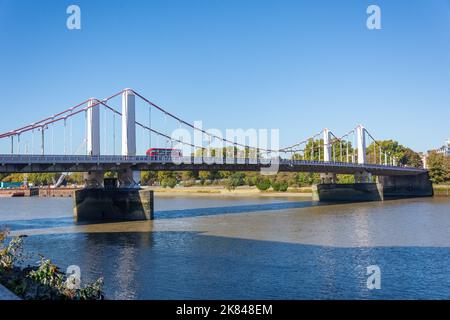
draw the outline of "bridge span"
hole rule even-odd
[[[374,164],[365,164],[341,162],[330,162],[303,160],[295,160],[275,158],[270,159],[234,158],[229,159],[210,157],[181,157],[177,158],[165,157],[131,156],[91,156],[79,155],[75,156],[55,155],[0,155],[0,173],[43,173],[66,172],[121,171],[129,169],[135,171],[181,171],[194,170],[215,171],[219,170],[228,171],[258,171],[272,167],[277,168],[279,172],[302,172],[344,174],[368,173],[377,176],[396,176],[419,175],[427,172],[427,170],[419,168]]]

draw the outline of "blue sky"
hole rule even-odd
[[[280,128],[281,145],[292,144],[326,127],[342,135],[362,122],[377,139],[392,138],[419,151],[439,147],[450,135],[450,0],[338,1],[193,0],[189,1],[74,1],[40,1],[0,0],[0,87],[1,133],[55,113],[92,96],[102,98],[123,88],[131,87],[188,121],[202,120],[207,128]],[[75,3],[81,7],[82,30],[66,29],[66,7]],[[366,24],[368,4],[378,4],[382,12],[382,30],[367,30]]]

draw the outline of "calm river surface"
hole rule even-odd
[[[156,221],[80,225],[73,222],[71,198],[0,198],[0,225],[6,226],[15,234],[26,234],[25,247],[27,253],[40,253],[50,258],[63,269],[70,265],[78,265],[81,269],[83,282],[104,276],[106,296],[110,299],[398,299],[427,298],[450,299],[450,198],[419,199],[355,204],[322,205],[309,201],[287,198],[172,197],[156,197]],[[381,270],[381,290],[367,290],[367,268],[371,265],[378,265]],[[39,259],[36,254],[30,261],[35,262]]]

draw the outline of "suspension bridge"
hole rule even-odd
[[[293,145],[276,149],[263,148],[229,140],[194,125],[160,107],[132,89],[125,89],[105,99],[88,99],[61,112],[28,125],[0,134],[3,147],[9,145],[9,152],[0,152],[0,173],[65,172],[76,172],[118,170],[129,168],[133,170],[243,170],[250,171],[259,170],[272,164],[279,164],[279,171],[297,171],[353,174],[364,171],[376,175],[406,175],[422,173],[426,170],[402,166],[394,156],[374,139],[367,129],[360,125],[339,138],[331,130],[325,129]],[[201,141],[205,144],[199,145],[174,137],[168,130],[167,121],[170,117],[179,127],[183,127],[201,135]],[[189,150],[188,155],[175,157],[168,155],[146,156],[145,152],[153,143],[161,144],[161,140],[166,148],[182,147]],[[148,114],[147,119],[138,120],[136,116],[136,98],[142,100]],[[159,112],[164,118],[156,122],[165,123],[165,130],[152,125],[155,112]],[[77,128],[84,127],[84,134],[75,135],[73,120],[77,117],[85,121],[81,126],[78,121]],[[120,112],[110,101],[122,95],[122,106]],[[222,154],[213,156],[217,142],[227,151]],[[62,131],[55,134],[57,124],[62,127]],[[138,128],[144,132],[138,142]],[[108,115],[112,116],[112,123],[107,123]],[[118,147],[117,136],[121,137],[121,143]],[[368,139],[371,140],[370,148],[366,148]],[[64,141],[55,143],[55,137]],[[102,136],[101,124],[105,127]],[[101,111],[103,111],[103,122],[101,122]],[[117,132],[119,127],[121,123],[121,132]]]
[[[384,177],[384,184],[402,185],[402,190],[411,187],[417,177],[428,176],[425,169],[405,166],[364,127],[360,124],[341,136],[326,128],[290,146],[275,148],[270,148],[260,141],[253,145],[238,137],[234,139],[225,138],[213,131],[206,130],[166,110],[132,89],[125,89],[104,99],[90,98],[51,116],[25,126],[0,134],[0,173],[84,172],[86,189],[103,188],[103,177],[105,170],[118,172],[118,188],[130,189],[139,187],[140,171],[146,170],[171,171],[195,170],[258,171],[269,173],[283,172],[312,172],[321,173],[322,183],[332,184],[336,182],[336,174],[353,174],[357,183],[373,183],[373,176]],[[146,155],[147,149],[153,147],[184,151],[175,156],[168,154]],[[179,128],[201,138],[192,140],[175,134]]]

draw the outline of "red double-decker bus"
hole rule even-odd
[[[169,157],[182,157],[182,151],[178,149],[162,148],[151,148],[147,150],[146,155],[150,157],[156,157],[160,156]]]

